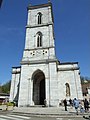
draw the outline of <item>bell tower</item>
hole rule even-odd
[[[50,1],[46,4],[37,5],[33,6],[29,5],[27,9],[28,11],[28,16],[26,28],[26,35],[25,48],[23,53],[23,57],[21,63],[22,64],[36,63],[40,62],[44,62],[48,60],[48,62],[51,61],[56,61],[55,51],[54,36],[54,30],[53,28],[54,22],[53,18],[52,5]]]
[[[23,52],[23,56],[21,62],[21,66],[19,67],[13,67],[12,70],[12,79],[10,97],[10,101],[16,101],[17,105],[20,106],[26,106],[43,105],[46,103],[47,106],[58,106],[60,102],[62,99],[67,98],[67,99],[77,97],[78,99],[82,99],[82,93],[81,88],[79,71],[78,62],[73,62],[61,63],[60,64],[56,58],[55,52],[54,33],[54,28],[53,30],[54,24],[52,6],[50,0],[48,0],[48,3],[46,4],[35,5],[33,6],[29,5],[27,9],[28,11],[28,15],[26,29],[25,47]]]

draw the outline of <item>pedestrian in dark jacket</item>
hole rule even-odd
[[[65,109],[66,112],[67,110],[67,100],[65,98],[63,102],[64,103]]]
[[[88,112],[89,108],[89,103],[87,99],[85,98],[84,102],[84,106],[85,112]]]
[[[71,99],[69,99],[69,102],[70,106],[73,106],[73,103]]]

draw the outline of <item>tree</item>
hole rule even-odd
[[[90,83],[90,78],[89,77],[85,77],[81,76],[80,78],[81,80],[81,84],[83,84]]]
[[[6,93],[9,94],[10,92],[10,90],[11,80],[1,86],[1,89],[2,93]]]

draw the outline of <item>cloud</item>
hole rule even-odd
[[[18,28],[11,26],[7,27],[9,26],[1,26],[0,24],[0,37],[3,36],[7,35],[8,34],[18,34],[22,35],[23,33],[23,28]]]
[[[18,31],[20,29],[18,28],[13,27],[9,27],[5,30],[10,31]]]
[[[6,32],[15,31],[20,31],[21,29],[22,28],[18,28],[11,26],[0,26],[0,32],[4,32],[2,31]]]

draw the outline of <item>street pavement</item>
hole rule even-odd
[[[16,114],[9,113],[5,114],[0,114],[0,120],[86,120],[82,117],[84,116],[80,117],[81,116],[75,117],[69,117],[71,116],[65,117],[56,117],[42,116],[29,116],[18,114],[19,115]]]
[[[30,120],[31,118],[31,117],[19,115],[14,115],[9,113],[7,114],[0,115],[0,120]]]

